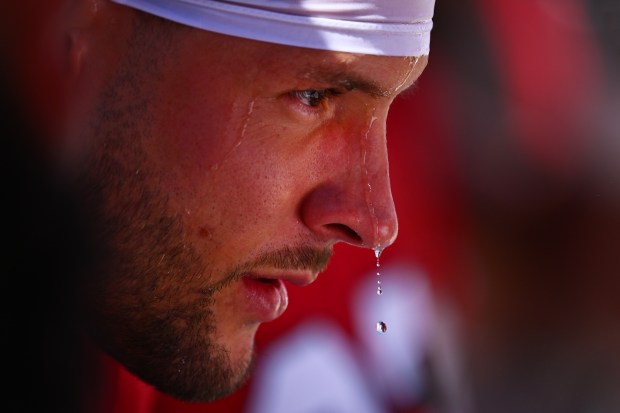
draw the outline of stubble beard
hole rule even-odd
[[[148,183],[147,170],[141,163],[137,148],[127,146],[121,142],[106,145],[83,178],[82,185],[90,210],[96,211],[97,235],[105,245],[105,268],[87,284],[88,298],[95,306],[93,315],[97,321],[94,329],[97,340],[107,352],[143,380],[163,392],[185,401],[211,401],[231,393],[247,379],[252,363],[251,359],[234,368],[227,350],[215,342],[216,325],[213,312],[214,296],[220,289],[207,284],[216,276],[203,276],[204,268],[200,257],[189,243],[183,241],[183,228],[182,219],[169,213],[167,196]],[[189,292],[181,289],[196,279],[205,279],[205,286],[196,288],[201,294],[199,298],[182,301],[179,297]],[[127,131],[113,129],[100,139],[107,140],[127,135]],[[126,140],[136,142],[148,137]],[[233,279],[237,275],[231,274],[224,279]],[[136,167],[144,174],[135,175]],[[138,119],[136,114],[131,114],[132,120]]]

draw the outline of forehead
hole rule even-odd
[[[224,35],[192,28],[190,36],[193,40],[186,52],[191,58],[203,59],[195,56],[204,56],[209,62],[210,70],[218,70],[213,66],[219,66],[222,76],[227,77],[234,75],[252,77],[258,74],[272,82],[286,79],[296,81],[301,85],[307,82],[325,83],[325,87],[334,86],[359,89],[378,96],[391,96],[401,92],[415,81],[426,67],[427,57],[401,57],[368,55],[329,51],[276,44]]]

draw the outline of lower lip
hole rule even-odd
[[[262,322],[274,320],[284,312],[288,304],[288,296],[286,288],[281,280],[275,279],[264,280],[248,277],[243,277],[242,282],[245,290],[246,300],[244,304],[247,311],[255,316],[258,321]]]

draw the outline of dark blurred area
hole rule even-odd
[[[3,220],[2,241],[2,284],[3,298],[2,311],[4,389],[3,410],[19,413],[33,412],[72,413],[84,412],[85,403],[94,396],[91,380],[97,380],[96,371],[87,364],[87,355],[79,329],[78,290],[80,279],[92,269],[94,254],[84,215],[53,163],[48,144],[54,139],[58,139],[56,126],[60,119],[63,102],[56,85],[46,82],[53,68],[39,65],[34,40],[38,32],[37,20],[30,20],[39,15],[29,8],[35,6],[26,2],[20,5],[3,2],[0,12],[0,84],[1,184],[3,198],[1,210]],[[37,71],[42,75],[32,78],[27,75]],[[34,26],[24,25],[30,21]]]

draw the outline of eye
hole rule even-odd
[[[299,100],[303,104],[307,106],[313,107],[317,107],[323,102],[327,99],[328,91],[326,90],[301,90],[291,92],[292,96]]]
[[[331,87],[326,89],[314,89],[292,90],[285,93],[289,103],[289,107],[297,116],[301,116],[306,119],[316,120],[318,116],[321,118],[330,117],[336,109],[337,103],[334,98],[345,93]]]

